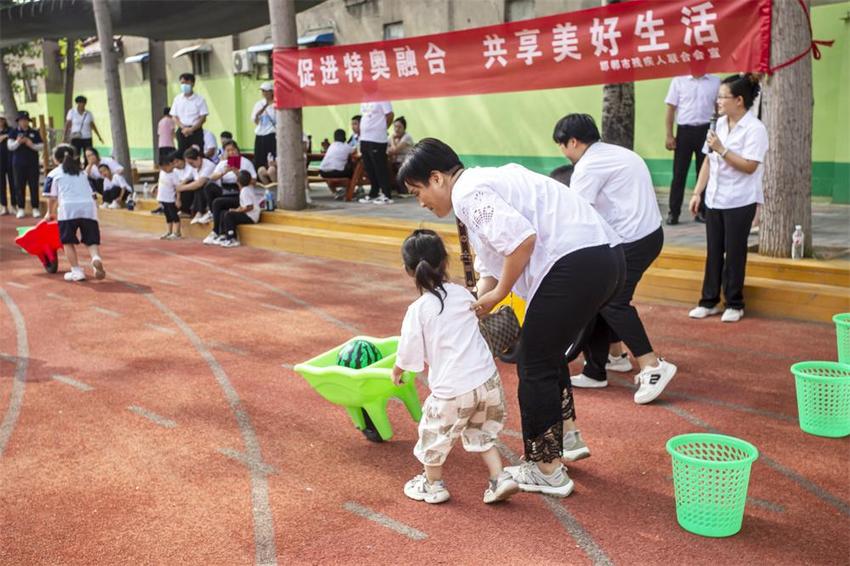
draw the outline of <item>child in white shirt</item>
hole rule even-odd
[[[83,281],[87,278],[79,263],[75,245],[81,242],[88,248],[91,259],[91,265],[96,279],[103,279],[106,275],[99,251],[100,239],[99,225],[97,219],[97,206],[86,174],[81,169],[74,148],[63,144],[55,149],[53,159],[58,166],[49,173],[45,182],[44,194],[49,200],[48,218],[58,220],[60,239],[71,267],[64,277],[66,281]]]
[[[260,219],[262,196],[257,192],[254,179],[249,172],[243,170],[238,173],[237,181],[240,188],[239,197],[239,207],[221,211],[222,217],[219,225],[221,225],[219,238],[214,242],[222,247],[237,247],[241,244],[236,238],[236,229],[238,225],[258,223]]]
[[[102,196],[103,200],[102,208],[118,209],[126,197],[132,190],[120,173],[113,173],[108,164],[101,163],[98,168],[103,180]]]
[[[424,466],[424,472],[407,482],[403,493],[412,499],[429,503],[442,503],[451,497],[442,479],[442,467],[455,441],[460,437],[465,450],[480,453],[489,471],[489,484],[484,494],[484,503],[492,503],[507,499],[519,490],[519,486],[503,468],[501,458],[495,444],[505,421],[506,409],[501,381],[491,353],[479,329],[477,318],[471,308],[475,298],[464,288],[449,281],[446,271],[448,257],[444,243],[436,233],[430,230],[419,229],[413,232],[403,243],[402,254],[406,271],[413,278],[421,296],[408,309],[403,322],[392,379],[398,384],[404,371],[421,372],[429,365],[428,382],[431,393],[424,403],[422,419],[419,424],[419,438],[413,453]]]
[[[165,240],[173,240],[182,238],[180,219],[176,203],[177,187],[177,181],[174,171],[177,160],[176,153],[172,153],[160,159],[160,169],[157,187],[157,200],[163,209],[168,229],[168,231],[159,238]]]

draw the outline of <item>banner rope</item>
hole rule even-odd
[[[806,56],[811,52],[814,59],[817,60],[821,59],[821,52],[819,46],[832,47],[835,40],[817,40],[813,39],[813,31],[810,12],[803,0],[797,0],[806,17],[810,34],[811,41],[809,47],[803,52],[787,61],[773,67],[768,70],[768,74],[772,74],[781,69],[792,65]]]

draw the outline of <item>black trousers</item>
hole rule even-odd
[[[701,299],[699,305],[708,308],[716,306],[720,301],[721,286],[727,308],[744,309],[743,289],[745,278],[749,234],[756,210],[756,203],[741,207],[730,209],[706,209],[706,223],[707,253]]]
[[[669,202],[669,212],[677,217],[681,214],[685,185],[692,156],[695,156],[695,166],[697,176],[706,155],[701,152],[706,140],[709,124],[692,126],[682,125],[677,126],[676,139],[676,147],[674,151],[673,170],[673,176],[670,189]],[[700,211],[704,213],[705,209],[704,205],[701,201]]]
[[[622,253],[606,245],[574,251],[558,260],[544,278],[528,306],[521,334],[517,368],[519,379],[519,399],[526,460],[550,462],[559,459],[562,453],[563,421],[574,418],[575,413],[568,367],[563,354],[567,347],[579,341],[582,331],[615,293],[625,270]]]
[[[618,246],[622,251],[625,262],[625,276],[622,286],[615,295],[602,309],[586,331],[583,351],[586,363],[583,372],[584,376],[600,380],[606,379],[605,367],[610,343],[622,340],[636,358],[651,353],[653,349],[637,310],[632,304],[635,290],[643,275],[662,250],[664,238],[663,231],[660,226],[656,231],[636,241]]]
[[[378,197],[380,190],[389,199],[391,195],[391,187],[387,157],[387,143],[379,143],[360,141],[360,147],[365,171],[371,185],[369,197],[373,199]]]
[[[222,230],[222,222],[224,217],[224,213],[228,211],[232,208],[237,208],[239,205],[239,199],[238,195],[233,195],[231,196],[221,196],[212,201],[210,206],[210,210],[213,216],[213,232],[219,235],[225,234]]]
[[[349,162],[345,170],[334,170],[320,171],[319,173],[322,178],[330,179],[341,178],[350,178],[353,172]]]
[[[15,205],[15,197],[14,182],[10,162],[6,161],[7,162],[0,162],[0,206]],[[8,201],[7,198],[7,189],[8,191]]]
[[[225,211],[221,211],[223,216],[221,222],[223,233],[228,239],[236,239],[236,226],[243,224],[253,224],[254,222],[248,214],[243,212]]]
[[[14,187],[13,196],[14,204],[20,209],[24,209],[26,201],[25,192],[27,186],[29,187],[30,201],[33,209],[39,208],[39,165],[37,162],[33,164],[17,164],[13,165],[13,171]]]
[[[197,130],[187,137],[183,135],[182,131],[178,129],[177,133],[178,151],[181,157],[187,148],[195,144],[203,154],[204,145],[203,132],[202,130]]]
[[[179,194],[180,205],[179,210],[190,215],[199,211],[195,209],[195,202],[197,198],[197,193],[202,193],[204,189],[200,188],[192,191],[181,191]]]
[[[276,155],[276,133],[272,133],[262,136],[255,136],[254,151],[254,164],[257,169],[268,165],[268,154]]]
[[[85,149],[93,147],[93,142],[92,138],[71,138],[71,144],[75,149],[79,158],[80,158],[81,163],[86,164],[85,155]]]
[[[123,190],[121,187],[113,187],[109,189],[102,190],[103,201],[106,203],[110,203],[118,199],[120,203],[120,200],[121,194]]]

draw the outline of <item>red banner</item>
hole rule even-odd
[[[274,53],[275,98],[278,109],[360,102],[367,100],[392,100],[531,90],[625,82],[718,71],[767,72],[769,62],[771,0],[638,0],[619,4],[533,19],[460,31],[379,42],[306,49],[276,49]]]

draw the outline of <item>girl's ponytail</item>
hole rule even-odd
[[[437,297],[441,305],[440,313],[443,311],[446,292],[443,284],[448,279],[446,271],[448,256],[444,243],[434,231],[421,229],[413,232],[404,242],[402,246],[402,254],[405,267],[409,274],[413,276],[418,290],[422,293],[428,292]]]

